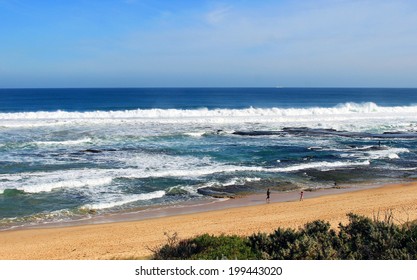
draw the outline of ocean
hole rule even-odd
[[[245,194],[264,193],[268,187],[275,193],[297,190],[370,185],[417,179],[417,89],[351,88],[122,88],[92,89],[0,89],[0,226],[2,230],[30,226],[38,226],[92,219],[99,216],[144,211],[155,208],[179,207],[188,203],[206,203]]]

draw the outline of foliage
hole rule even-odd
[[[350,224],[345,226],[339,225],[340,230],[339,237],[343,245],[340,251],[340,259],[365,259],[369,260],[382,259],[390,260],[395,259],[416,259],[416,252],[411,249],[408,245],[411,240],[410,235],[416,228],[408,228],[398,226],[390,222],[378,221],[372,221],[371,219],[353,214],[348,214]],[[415,242],[413,242],[415,248]]]
[[[249,237],[250,245],[254,252],[260,253],[262,259],[278,259],[282,260],[313,259],[334,259],[337,255],[337,249],[339,245],[335,231],[330,229],[330,224],[323,221],[313,221],[315,222],[308,223],[301,229],[297,231],[290,229],[283,229],[279,228],[271,234],[268,235],[260,233]]]
[[[393,224],[391,218],[380,221],[374,218],[374,220],[354,214],[348,214],[349,221],[347,225],[339,224],[338,232],[332,229],[329,223],[319,220],[308,223],[298,230],[279,228],[270,234],[258,233],[248,237],[230,236],[222,235],[218,237],[206,234],[185,240],[178,240],[176,233],[174,238],[169,237],[167,244],[153,251],[155,259],[260,259],[291,260],[312,259],[316,260],[347,259],[357,260],[362,259],[367,259],[371,260],[382,259],[390,260],[395,259],[417,259],[417,225],[413,222],[401,226]]]
[[[222,235],[217,237],[212,235],[205,234],[192,239],[178,240],[176,233],[172,236],[168,236],[168,243],[157,250],[152,250],[154,253],[153,259],[169,259],[173,260],[178,259],[208,259],[212,260],[219,259],[257,259],[248,245],[246,238],[240,237],[235,235],[233,236],[228,236]]]

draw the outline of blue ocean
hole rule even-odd
[[[276,193],[302,189],[310,190],[415,180],[417,173],[417,89],[349,88],[122,88],[92,89],[0,89],[0,229],[7,229],[83,220],[119,213],[146,211],[153,208],[179,207],[190,202],[203,203],[253,193],[264,193],[268,187]]]

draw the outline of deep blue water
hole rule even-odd
[[[417,89],[367,88],[114,88],[102,89],[89,88],[85,89],[0,89],[0,112],[54,111],[58,110],[71,111],[119,110],[148,109],[156,108],[165,109],[194,109],[203,108],[214,109],[235,108],[239,109],[251,107],[264,108],[276,107],[281,108],[331,107],[348,102],[362,103],[367,102],[373,102],[381,106],[399,106],[415,104],[417,97]]]
[[[265,192],[266,188],[271,188],[274,195],[290,190],[324,188],[368,184],[417,179],[417,89],[283,88],[148,88],[142,89],[0,89],[0,228],[76,220],[111,213],[141,211],[153,206],[168,207],[191,201],[206,202],[216,197],[229,197],[237,194]]]

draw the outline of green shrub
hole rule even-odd
[[[200,260],[208,259],[212,260],[227,259],[257,259],[248,244],[247,238],[236,236],[228,236],[222,235],[217,237],[211,235],[205,234],[194,238],[183,240],[168,240],[168,243],[157,250],[154,250],[154,259],[202,259]]]
[[[220,235],[216,236],[206,234],[190,239],[178,240],[177,235],[169,236],[167,244],[154,250],[154,259],[262,259],[289,260],[312,259],[316,260],[333,259],[373,260],[382,259],[390,260],[397,259],[417,259],[417,224],[413,223],[401,226],[393,224],[391,219],[384,221],[374,220],[354,214],[348,214],[349,221],[347,225],[340,224],[338,233],[332,229],[328,222],[318,220],[307,224],[298,230],[279,228],[270,234],[259,233],[246,237]]]
[[[252,251],[248,244],[247,238],[234,235],[235,236],[230,236],[222,235],[218,237],[206,234],[205,234],[192,240],[195,245],[199,248],[200,252],[195,255],[194,259],[256,259],[255,255]]]
[[[273,259],[282,260],[289,259],[293,260],[298,259],[333,259],[337,257],[337,250],[340,246],[335,231],[330,229],[330,224],[322,221],[314,221],[314,222],[306,224],[304,228],[297,231],[290,229],[284,229],[280,228],[269,235],[259,233],[249,237],[249,241],[254,252],[263,259]]]
[[[417,224],[413,222],[413,224],[406,226],[403,227],[404,231],[401,247],[406,249],[410,256],[410,259],[417,259]]]
[[[343,245],[342,251],[340,253],[340,259],[364,259],[368,260],[387,259],[410,259],[411,257],[404,243],[407,233],[405,229],[392,223],[387,222],[375,221],[365,217],[352,214],[348,214],[349,222],[346,226],[340,225],[339,238]]]

